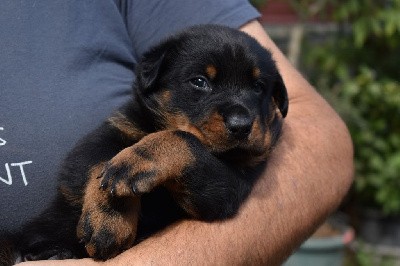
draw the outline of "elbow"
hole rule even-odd
[[[316,161],[321,163],[321,166],[327,167],[326,175],[333,180],[335,185],[337,194],[342,198],[346,195],[354,180],[354,150],[352,138],[346,124],[342,119],[325,100],[320,101],[316,100],[319,106],[319,115],[317,115],[315,126],[319,129],[319,134],[313,142],[322,144],[318,156],[322,156]]]
[[[338,172],[340,180],[343,186],[347,187],[346,193],[352,184],[354,180],[354,148],[351,136],[347,127],[343,120],[338,117],[336,122],[336,129],[338,138],[335,140],[335,138],[333,142],[336,148],[336,156],[337,163],[335,164],[339,167]],[[338,140],[341,142],[336,142]]]
[[[321,135],[320,141],[324,142],[322,154],[325,154],[325,159],[322,158],[316,161],[324,161],[325,170],[323,171],[325,175],[324,182],[330,186],[329,192],[332,206],[338,206],[347,194],[354,180],[354,152],[352,139],[348,129],[344,121],[335,113],[334,116],[327,120],[329,124]]]

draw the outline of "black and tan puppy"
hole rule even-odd
[[[194,27],[171,37],[147,52],[138,66],[133,99],[119,110],[100,127],[83,139],[67,157],[61,171],[58,197],[47,211],[25,227],[21,238],[15,243],[22,260],[57,259],[87,257],[104,260],[115,256],[151,234],[181,218],[193,218],[208,221],[230,218],[236,214],[241,204],[248,195],[273,146],[277,142],[281,129],[281,119],[287,115],[288,101],[286,89],[269,52],[264,49],[253,39],[244,33],[226,27],[209,25]]]

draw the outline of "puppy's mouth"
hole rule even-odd
[[[224,119],[218,112],[214,112],[205,120],[200,123],[198,127],[203,136],[203,143],[206,144],[210,151],[219,153],[231,150],[240,150],[251,153],[256,155],[264,153],[264,132],[262,131],[259,118],[254,119],[250,125],[245,127],[240,126],[240,121],[238,126],[234,127],[231,125],[227,125],[226,119]]]
[[[180,114],[168,114],[166,121],[167,129],[176,129],[188,132],[197,137],[202,144],[206,146],[209,151],[215,153],[223,153],[231,150],[242,151],[246,154],[259,155],[265,152],[265,147],[264,143],[265,139],[265,134],[263,131],[258,116],[252,123],[250,129],[244,130],[233,129],[228,127],[222,115],[217,112],[213,112],[208,116],[197,123],[192,123],[187,116]]]

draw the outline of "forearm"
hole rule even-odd
[[[161,233],[148,239],[109,262],[115,265],[138,262],[138,265],[149,264],[219,264],[260,263],[278,264],[314,230],[338,205],[350,186],[352,179],[352,144],[345,125],[329,106],[288,62],[267,37],[260,36],[259,27],[252,25],[244,29],[256,36],[258,40],[272,51],[279,67],[289,93],[290,101],[289,113],[285,121],[281,141],[271,156],[268,167],[238,215],[233,219],[218,223],[204,223],[196,221],[183,221],[173,225]]]
[[[242,208],[238,216],[231,220],[219,223],[203,223],[195,221],[185,221],[172,226],[167,230],[158,235],[147,240],[113,260],[113,263],[119,262],[134,261],[140,264],[152,263],[161,265],[170,263],[183,264],[212,264],[223,265],[245,263],[266,264],[271,265],[280,263],[287,255],[305,239],[328,214],[336,208],[349,187],[352,168],[350,161],[351,152],[348,147],[341,147],[336,144],[347,138],[340,122],[332,122],[328,111],[329,125],[323,125],[327,120],[320,116],[318,125],[325,126],[316,128],[312,125],[316,122],[312,116],[297,119],[294,115],[289,117],[284,129],[285,133],[280,144],[276,150],[265,173],[249,198]],[[294,107],[291,111],[296,112]]]

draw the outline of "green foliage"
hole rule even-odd
[[[386,255],[379,254],[377,251],[366,246],[365,245],[364,243],[360,242],[357,248],[356,249],[357,253],[356,251],[354,258],[348,260],[345,264],[347,266],[351,266],[355,265],[360,266],[393,266],[397,265],[396,262],[397,261],[395,257],[393,257]]]
[[[399,13],[400,7],[400,0],[377,0],[379,1],[371,0],[350,0],[348,1],[341,1],[340,5],[337,5],[337,10],[334,17],[339,21],[343,21],[347,20],[353,22],[354,32],[354,39],[356,47],[361,47],[368,37],[374,36],[378,38],[382,41],[387,41],[389,46],[398,45],[398,40],[391,38],[400,32],[400,17]]]
[[[257,8],[261,8],[266,4],[267,0],[250,0],[250,2],[253,6]]]
[[[329,12],[324,12],[328,10],[325,8],[329,5],[331,0],[284,0],[287,2],[291,5],[298,15],[300,19],[305,20],[306,20],[310,17],[318,17],[322,19],[326,18]]]
[[[321,45],[309,46],[306,57],[306,68],[312,81],[321,92],[336,108],[347,123],[354,141],[356,170],[355,190],[359,199],[368,206],[378,207],[388,214],[400,214],[400,66],[400,0],[348,0],[344,1],[330,1],[330,4],[335,4],[334,20],[340,25],[340,31],[335,37]]]

